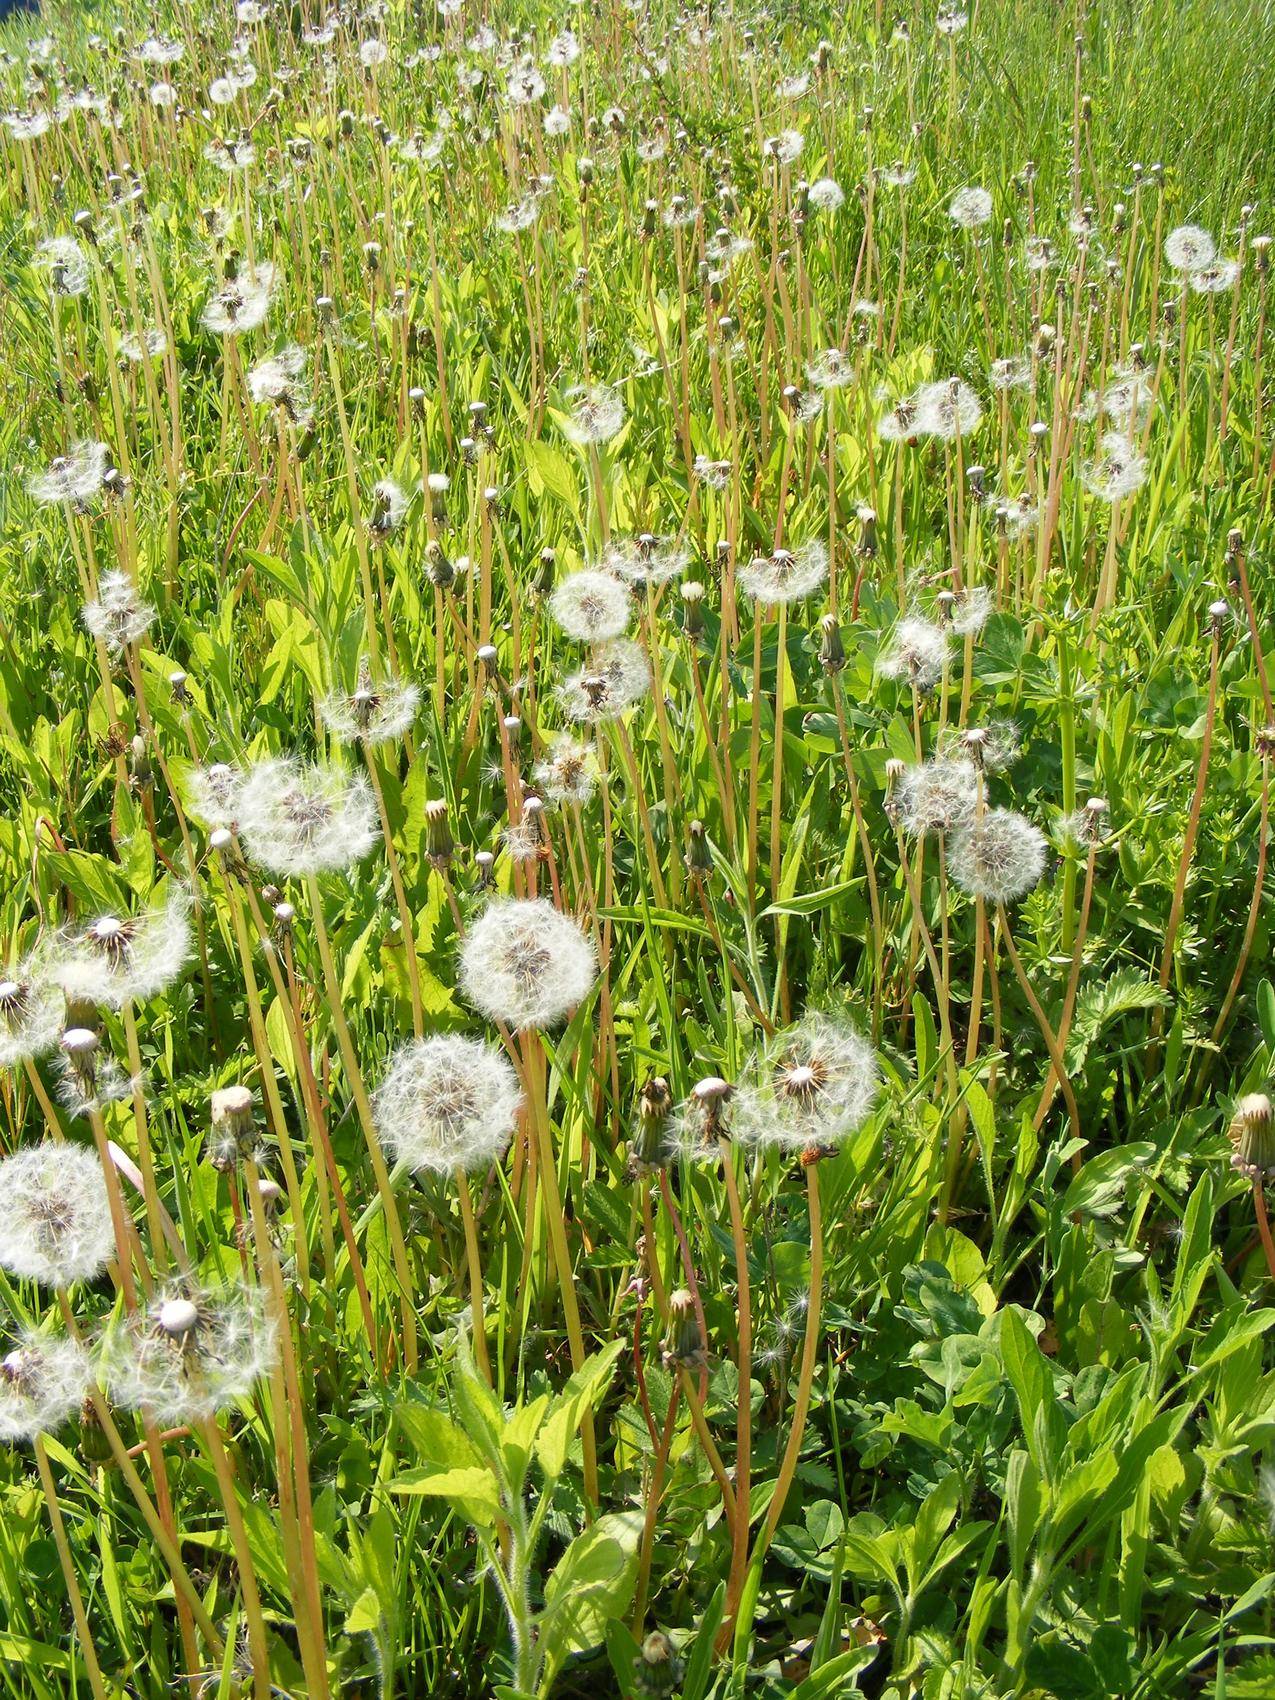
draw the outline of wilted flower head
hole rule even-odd
[[[1164,255],[1167,262],[1174,270],[1187,273],[1198,271],[1209,265],[1214,259],[1216,248],[1213,237],[1201,227],[1192,225],[1182,225],[1171,231],[1164,241]]]
[[[1114,502],[1131,496],[1141,488],[1147,477],[1147,461],[1122,431],[1104,433],[1101,442],[1101,455],[1085,468],[1085,482],[1090,491],[1103,501]]]
[[[377,482],[373,487],[373,508],[368,520],[368,528],[374,537],[384,537],[397,530],[403,523],[411,498],[398,482],[389,477]]]
[[[546,757],[535,767],[535,781],[550,802],[583,806],[591,800],[597,787],[599,773],[596,755],[589,746],[579,743],[568,734],[559,734],[550,741]]]
[[[447,1173],[480,1169],[500,1155],[511,1136],[522,1099],[515,1073],[499,1048],[455,1035],[438,1035],[405,1043],[394,1052],[387,1075],[374,1098],[374,1112],[379,1137],[396,1161],[405,1162],[410,1169]]]
[[[344,742],[359,742],[372,745],[400,738],[412,725],[420,700],[420,689],[413,684],[391,678],[373,685],[368,668],[362,667],[353,693],[332,693],[323,700],[320,711],[332,735]]]
[[[973,815],[979,793],[980,781],[975,763],[963,757],[947,758],[942,757],[905,768],[890,801],[903,830],[917,837],[932,832],[947,832],[964,825]]]
[[[550,599],[550,608],[557,623],[568,636],[583,642],[596,642],[620,636],[628,626],[631,613],[630,593],[626,585],[608,571],[588,569],[574,573],[560,582]]]
[[[575,921],[546,900],[498,899],[489,904],[467,935],[460,956],[460,988],[467,1001],[490,1018],[518,1030],[554,1026],[587,995],[597,975],[597,960],[593,944]]]
[[[71,297],[83,294],[89,286],[90,276],[87,257],[79,243],[70,236],[58,236],[44,240],[37,250],[40,260],[49,271],[51,291],[56,295]]]
[[[125,572],[113,570],[102,575],[99,583],[97,600],[87,602],[82,611],[83,623],[91,636],[102,641],[110,653],[120,656],[129,645],[142,637],[156,617],[156,609],[142,600],[130,576]]]
[[[625,410],[619,394],[609,386],[601,384],[578,386],[567,394],[572,411],[564,430],[571,440],[581,445],[600,444],[614,437],[624,424]]]
[[[0,1067],[9,1067],[52,1051],[57,1043],[62,1026],[63,1001],[56,987],[45,975],[42,964],[31,957],[5,970],[0,978]]]
[[[67,503],[78,509],[87,508],[100,492],[111,467],[111,455],[106,443],[90,440],[74,442],[64,455],[56,457],[45,471],[32,476],[28,485],[30,495],[39,503]]]
[[[651,686],[651,669],[646,653],[638,643],[624,638],[610,641],[597,652],[590,666],[565,680],[558,690],[559,699],[567,715],[575,721],[596,722],[614,718],[638,702]]]
[[[762,604],[776,605],[801,599],[814,593],[828,579],[828,547],[819,539],[810,539],[793,551],[777,547],[770,556],[756,556],[737,572],[737,582],[747,595]]]
[[[259,865],[281,875],[308,875],[350,867],[370,850],[379,836],[375,803],[367,781],[340,768],[303,764],[292,758],[269,758],[254,765],[244,776],[238,792],[238,827],[246,850]]]
[[[690,551],[674,537],[644,533],[638,536],[614,541],[604,550],[601,562],[602,568],[632,584],[660,584],[668,581],[685,570],[690,562]]]
[[[164,903],[137,916],[99,915],[85,927],[65,930],[49,952],[47,973],[50,981],[59,986],[70,1003],[87,1003],[114,1009],[158,994],[177,978],[191,955],[190,895],[183,887],[172,887]]]
[[[276,274],[273,264],[263,262],[253,266],[243,266],[234,277],[226,279],[214,293],[206,305],[201,320],[206,329],[220,335],[238,335],[258,328],[265,320],[273,298]]]
[[[277,1351],[277,1329],[267,1311],[263,1288],[204,1289],[184,1284],[156,1291],[148,1308],[120,1322],[106,1334],[99,1349],[99,1367],[114,1403],[143,1413],[166,1425],[205,1421],[250,1393],[257,1379],[273,1367]]]
[[[949,642],[947,634],[935,623],[921,616],[904,616],[897,626],[889,646],[878,661],[878,670],[884,677],[906,679],[916,690],[927,690],[940,678],[948,658]]]
[[[946,440],[972,433],[982,420],[982,405],[975,393],[960,379],[953,377],[924,385],[916,396],[915,434],[930,435]]]
[[[761,1066],[759,1082],[737,1092],[733,1106],[731,1126],[733,1137],[746,1144],[796,1150],[834,1146],[846,1140],[863,1124],[872,1108],[878,1087],[879,1072],[875,1053],[866,1039],[847,1021],[810,1013],[794,1027],[777,1036]]]
[[[963,637],[976,636],[984,627],[994,608],[994,601],[990,590],[981,586],[969,586],[956,593],[949,614],[949,628],[955,635]]]
[[[21,1334],[0,1359],[0,1442],[24,1441],[59,1428],[80,1406],[91,1382],[91,1365],[87,1354],[76,1340],[29,1330]]]
[[[105,1179],[96,1153],[77,1145],[63,1143],[34,1146],[0,1160],[0,1267],[18,1278],[33,1280],[46,1287],[64,1288],[77,1281],[95,1279],[115,1254],[115,1240]]]
[[[948,866],[955,883],[970,895],[996,904],[1009,903],[1024,895],[1039,882],[1046,863],[1046,841],[1043,834],[1021,814],[1005,808],[991,808],[964,824],[952,837],[948,853]]]
[[[956,192],[949,204],[949,217],[959,229],[973,229],[986,224],[992,218],[993,204],[991,194],[979,187],[966,187]]]

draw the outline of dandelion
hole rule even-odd
[[[952,37],[962,32],[968,25],[968,14],[957,6],[945,5],[939,8],[936,15],[935,27],[938,34],[947,37]]]
[[[987,191],[979,187],[966,187],[956,192],[949,203],[948,212],[950,220],[960,229],[969,230],[978,228],[988,223],[993,213],[993,199]]]
[[[112,1056],[99,1057],[101,1040],[92,1028],[72,1026],[62,1033],[59,1043],[59,1097],[72,1116],[81,1117],[95,1114],[108,1104],[125,1098],[138,1088],[139,1082],[126,1076]],[[67,994],[68,1007],[73,1007],[79,994],[68,987]]]
[[[0,1442],[25,1441],[57,1429],[77,1412],[91,1384],[91,1363],[83,1347],[73,1339],[26,1330],[0,1360]]]
[[[495,1022],[502,1022],[516,1031],[557,1025],[587,994],[597,976],[597,960],[593,944],[574,919],[560,912],[549,900],[498,899],[491,902],[468,932],[461,952],[460,988],[467,1001]]]
[[[695,457],[692,470],[696,479],[711,489],[720,491],[728,488],[733,472],[733,463],[728,460],[712,460],[705,455],[700,454]]]
[[[949,615],[949,628],[953,634],[962,637],[975,637],[981,632],[994,608],[992,593],[985,587],[967,587],[956,594]]]
[[[886,186],[899,189],[907,188],[915,181],[917,174],[916,168],[907,166],[900,162],[896,162],[879,170],[880,181]]]
[[[77,1281],[95,1279],[115,1254],[116,1247],[106,1183],[97,1154],[78,1145],[63,1143],[31,1147],[0,1160],[0,1200],[4,1200],[0,1224],[0,1266],[10,1274],[51,1288],[65,1288]]]
[[[906,616],[899,622],[889,646],[878,662],[878,671],[886,678],[906,678],[916,690],[927,690],[940,678],[947,661],[949,647],[947,634],[935,623],[921,616]]]
[[[639,644],[625,639],[615,639],[606,644],[597,654],[592,665],[567,679],[559,688],[558,695],[565,712],[572,720],[594,722],[615,718],[639,701],[651,687],[651,671],[647,655]]]
[[[804,138],[800,132],[794,129],[785,129],[778,134],[765,139],[763,146],[763,153],[785,165],[793,163],[798,159],[804,148]]]
[[[1213,237],[1202,228],[1192,225],[1182,225],[1171,231],[1164,241],[1164,256],[1170,267],[1176,271],[1189,274],[1203,269],[1211,264],[1215,257],[1216,249]]]
[[[52,1051],[57,1045],[62,1023],[62,1000],[56,987],[43,973],[36,958],[29,957],[6,970],[0,980],[0,1067],[12,1067]]]
[[[98,598],[86,604],[82,611],[82,620],[91,636],[102,641],[109,652],[117,656],[122,655],[129,646],[142,638],[156,617],[156,609],[142,601],[128,573],[113,570],[102,575],[98,589]]]
[[[681,574],[690,564],[690,552],[675,538],[645,533],[637,537],[613,542],[603,553],[601,564],[605,571],[632,584],[662,584]]]
[[[137,363],[161,357],[167,352],[169,344],[167,334],[156,326],[123,335],[117,345],[120,356],[130,362]]]
[[[203,1422],[250,1394],[255,1383],[274,1366],[277,1354],[277,1330],[267,1311],[263,1288],[208,1289],[185,1284],[157,1290],[148,1308],[128,1318],[106,1333],[99,1347],[98,1366],[115,1404],[140,1412],[166,1426]]]
[[[570,112],[559,105],[555,105],[544,115],[543,126],[546,136],[557,138],[565,135],[569,132],[571,124]]]
[[[1248,1179],[1262,1183],[1275,1176],[1275,1118],[1269,1097],[1261,1093],[1249,1093],[1237,1102],[1228,1132],[1233,1151],[1231,1166]]]
[[[1091,389],[1086,394],[1079,411],[1081,419],[1090,420],[1105,418],[1120,426],[1127,426],[1139,423],[1149,411],[1152,401],[1152,388],[1147,374],[1140,369],[1128,369],[1117,374],[1111,382],[1099,389]]]
[[[1193,269],[1189,274],[1189,283],[1192,290],[1199,294],[1222,294],[1234,289],[1241,275],[1241,263],[1235,259],[1217,259],[1207,265]]]
[[[923,836],[932,832],[948,832],[963,825],[973,817],[980,791],[979,775],[975,763],[964,757],[948,758],[940,757],[904,769],[893,791],[890,804],[903,831],[912,836]]]
[[[402,1044],[393,1054],[386,1077],[374,1097],[373,1107],[379,1137],[395,1159],[414,1171],[427,1170],[442,1174],[483,1169],[500,1155],[511,1136],[522,1101],[515,1073],[501,1051],[489,1045],[454,1035],[439,1035]]]
[[[373,37],[360,42],[359,55],[361,64],[367,69],[376,69],[387,62],[389,55],[388,45],[382,39]]]
[[[678,1112],[678,1123],[672,1138],[673,1152],[684,1159],[717,1161],[719,1157],[718,1142],[729,1135],[735,1088],[721,1076],[706,1076],[696,1083]]]
[[[366,778],[350,775],[340,768],[303,764],[292,758],[269,758],[257,763],[242,777],[237,800],[239,830],[249,856],[261,866],[276,874],[303,876],[349,868],[372,848],[379,836],[375,802]]]
[[[1001,391],[1030,386],[1032,379],[1031,361],[1025,356],[1010,356],[994,360],[989,368],[988,377],[989,383],[994,390]]]
[[[619,432],[624,422],[625,412],[622,400],[614,389],[607,385],[598,384],[577,387],[567,393],[571,406],[571,414],[565,429],[570,440],[581,445],[595,445],[608,441]]]
[[[1087,488],[1101,500],[1112,503],[1132,495],[1142,487],[1147,477],[1147,460],[1131,443],[1124,433],[1116,431],[1104,434],[1101,440],[1101,455],[1086,466],[1084,476]]]
[[[810,206],[818,211],[836,213],[845,203],[845,192],[835,180],[829,177],[821,177],[810,185],[807,195]]]
[[[628,626],[631,614],[630,593],[626,585],[609,571],[585,570],[573,574],[559,583],[550,600],[550,609],[559,626],[570,637],[583,642],[595,642],[620,636]]]
[[[415,717],[420,701],[420,690],[416,685],[391,678],[373,686],[368,668],[363,665],[355,690],[350,694],[333,693],[325,697],[321,705],[321,714],[332,735],[342,741],[373,745],[399,739],[408,731]]]
[[[737,580],[744,592],[759,603],[775,606],[804,598],[814,593],[827,579],[829,567],[827,547],[820,539],[810,539],[795,551],[778,548],[769,556],[756,556],[737,573]]]
[[[203,768],[189,770],[184,788],[188,813],[214,830],[234,830],[237,823],[239,793],[244,774],[237,768],[226,763],[215,763]]]
[[[814,357],[807,365],[807,378],[816,389],[823,390],[842,388],[853,382],[855,375],[854,363],[838,348],[829,348]]]
[[[50,980],[62,989],[69,1002],[90,1004],[115,1009],[157,995],[177,979],[191,955],[190,895],[183,887],[172,888],[164,904],[132,918],[102,913],[81,930],[66,930],[49,954],[48,973]]]
[[[793,1028],[779,1036],[764,1063],[760,1083],[736,1093],[731,1126],[734,1139],[749,1145],[799,1151],[832,1147],[843,1143],[868,1119],[878,1091],[879,1071],[874,1048],[849,1022],[819,1014],[809,1014]]]
[[[373,508],[367,522],[368,529],[374,538],[382,539],[400,528],[405,518],[410,502],[409,494],[393,479],[386,478],[377,482],[373,488]]]
[[[982,405],[975,393],[960,379],[953,377],[924,385],[915,398],[916,412],[914,430],[918,435],[928,435],[947,440],[971,434],[982,420]]]
[[[992,808],[962,826],[951,838],[947,863],[954,882],[968,894],[994,904],[1007,904],[1026,894],[1040,881],[1046,862],[1046,838],[1025,816],[1005,808]]]
[[[568,734],[559,734],[550,741],[545,758],[535,768],[535,781],[549,801],[579,807],[587,806],[596,792],[599,776],[597,758],[590,747],[578,742]]]
[[[945,756],[955,754],[968,756],[982,772],[998,772],[1010,766],[1018,757],[1021,747],[1018,729],[1013,721],[996,719],[980,727],[970,727],[957,731],[949,731],[940,742],[940,753]]]
[[[256,265],[243,268],[227,279],[207,302],[200,321],[207,330],[219,335],[238,335],[257,329],[264,323],[273,299],[276,278],[275,267],[266,261]]]
[[[305,351],[296,345],[290,345],[278,353],[263,360],[249,370],[245,378],[250,396],[258,405],[274,405],[280,407],[296,422],[309,423],[309,413],[303,376],[307,357]]]
[[[101,491],[112,464],[110,451],[105,443],[92,440],[81,440],[72,444],[65,454],[54,459],[44,472],[32,476],[27,487],[33,499],[42,504],[65,503],[79,511],[86,510]]]
[[[509,204],[502,213],[497,216],[495,221],[497,228],[506,233],[515,233],[530,229],[535,223],[540,213],[540,202],[537,196],[529,194]]]
[[[90,276],[88,259],[81,245],[71,236],[56,236],[41,242],[37,250],[40,261],[48,269],[52,294],[65,297],[74,297],[84,294],[89,286]]]
[[[889,442],[912,439],[917,431],[917,399],[913,397],[899,398],[877,422],[877,431],[882,440]]]

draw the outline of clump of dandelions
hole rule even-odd
[[[65,453],[55,458],[44,471],[32,475],[28,483],[28,490],[33,499],[42,504],[66,504],[76,511],[85,511],[99,495],[112,465],[111,453],[106,443],[87,439],[73,442]]]
[[[849,1021],[820,1014],[810,1014],[792,1028],[778,1036],[762,1063],[757,1083],[737,1089],[732,1107],[731,1132],[736,1141],[759,1147],[774,1146],[786,1150],[820,1149],[841,1144],[862,1126],[873,1108],[879,1085],[879,1069],[873,1047]]]
[[[598,975],[594,944],[575,921],[546,900],[497,899],[490,903],[466,935],[460,958],[460,988],[467,1001],[489,1018],[516,1031],[544,1028],[557,1024],[586,996]]]
[[[78,1410],[91,1383],[91,1367],[87,1352],[73,1339],[28,1330],[20,1334],[0,1361],[0,1442],[26,1441],[58,1428]]]
[[[1102,453],[1085,467],[1084,480],[1088,490],[1102,501],[1113,503],[1135,494],[1146,481],[1148,467],[1146,457],[1142,455],[1123,432],[1113,431],[1102,435],[1100,447]]]
[[[522,1099],[514,1071],[498,1048],[456,1035],[438,1035],[401,1044],[391,1057],[389,1069],[373,1100],[377,1134],[395,1161],[405,1163],[412,1171],[427,1170],[440,1174],[483,1169],[500,1155],[511,1136]]]
[[[275,1365],[278,1331],[267,1311],[264,1290],[239,1287],[215,1290],[182,1285],[155,1293],[148,1308],[124,1320],[108,1331],[99,1345],[98,1366],[115,1404],[144,1413],[164,1426],[205,1421],[249,1394],[257,1380]]]
[[[557,693],[565,713],[574,721],[594,723],[616,718],[639,701],[650,687],[652,677],[648,658],[640,644],[627,639],[614,639],[599,650],[588,667],[561,683]]]
[[[779,605],[802,599],[814,593],[827,580],[829,567],[827,547],[820,539],[810,539],[793,551],[778,547],[768,556],[758,555],[738,570],[737,581],[741,589],[755,601],[764,605]]]
[[[948,850],[948,867],[953,881],[967,894],[994,904],[1006,904],[1022,897],[1040,881],[1046,862],[1046,838],[1025,816],[1005,808],[990,808],[968,822],[952,835]]]
[[[70,1003],[85,1003],[113,1009],[157,995],[177,979],[191,955],[190,894],[184,887],[173,887],[162,904],[134,917],[103,913],[82,928],[65,930],[48,954],[48,978],[59,986]]]
[[[625,409],[619,394],[607,384],[577,386],[566,394],[572,411],[563,429],[570,440],[584,446],[602,444],[617,435],[624,423]]]
[[[932,832],[948,832],[965,824],[973,816],[980,790],[979,773],[974,763],[963,757],[941,757],[905,768],[890,796],[890,810],[902,830],[912,836],[923,836]]]
[[[303,876],[350,867],[373,847],[379,836],[375,801],[367,780],[336,767],[303,764],[292,758],[269,758],[254,765],[243,777],[237,796],[237,828],[250,858],[275,874]]]
[[[57,1044],[62,1029],[63,1001],[56,987],[43,972],[43,964],[29,957],[9,967],[0,979],[0,1067],[11,1067],[52,1051]]]
[[[409,729],[415,717],[420,699],[420,690],[415,684],[390,678],[373,685],[369,668],[365,665],[360,668],[358,681],[352,693],[333,692],[323,699],[320,712],[330,732],[339,740],[373,745],[401,738]]]
[[[29,1148],[0,1160],[0,1197],[5,1202],[0,1224],[0,1266],[10,1274],[52,1288],[65,1288],[78,1281],[95,1279],[115,1254],[116,1247],[106,1183],[97,1154],[77,1145],[62,1143]]]
[[[561,629],[570,637],[583,642],[596,642],[619,637],[627,628],[631,614],[630,593],[626,585],[609,571],[586,569],[570,575],[559,583],[550,599],[550,611]]]
[[[537,765],[534,771],[535,782],[549,802],[581,807],[589,803],[597,790],[599,771],[596,755],[591,748],[565,733],[554,736],[548,745],[545,757]]]
[[[939,680],[947,663],[949,651],[949,635],[940,626],[923,616],[912,615],[903,617],[896,628],[889,645],[878,660],[877,670],[883,677],[907,680],[915,690],[927,691]]]
[[[142,600],[130,576],[123,571],[111,571],[103,574],[99,582],[97,599],[87,603],[82,610],[83,623],[92,637],[100,639],[111,654],[121,656],[130,645],[140,640],[156,617],[156,609]]]

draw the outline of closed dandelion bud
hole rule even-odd
[[[1253,239],[1250,246],[1255,258],[1259,274],[1266,274],[1269,268],[1272,239],[1269,235],[1259,235]]]
[[[131,785],[135,791],[149,791],[153,784],[153,773],[144,738],[135,734],[130,745],[128,763]]]
[[[590,158],[582,156],[577,160],[577,177],[580,185],[583,198],[594,179],[594,167],[593,162]]]
[[[674,1693],[682,1679],[683,1661],[677,1657],[672,1643],[667,1635],[660,1631],[652,1631],[644,1640],[635,1659],[633,1676],[635,1693],[644,1700],[660,1700]]]
[[[495,646],[489,644],[480,646],[477,651],[477,659],[482,670],[485,680],[495,682],[498,678],[498,653]]]
[[[449,827],[446,801],[440,798],[427,801],[424,811],[427,831],[427,858],[434,869],[444,872],[449,866],[454,856],[454,843]]]
[[[1275,726],[1268,726],[1258,729],[1255,740],[1257,749],[1263,760],[1269,760],[1271,756],[1275,754]]]
[[[703,633],[704,625],[703,600],[705,592],[703,584],[697,581],[688,581],[681,586],[682,613],[683,630],[691,640],[698,640]]]
[[[684,1368],[695,1372],[707,1366],[707,1354],[696,1316],[692,1296],[688,1290],[680,1287],[669,1296],[669,1327],[663,1359],[667,1369]]]
[[[857,510],[857,515],[860,525],[860,535],[857,547],[857,554],[864,559],[874,559],[878,552],[877,529],[877,516],[875,510],[868,506],[862,504]]]
[[[836,674],[843,670],[846,664],[846,658],[841,630],[837,617],[830,613],[823,617],[820,623],[820,641],[819,656],[820,664],[824,671],[830,674]]]
[[[169,674],[169,683],[171,699],[174,704],[182,708],[189,707],[192,701],[191,695],[188,688],[187,675],[184,671],[175,670]]]
[[[1275,1176],[1275,1120],[1270,1099],[1265,1094],[1253,1093],[1241,1098],[1235,1108],[1229,1131],[1229,1137],[1233,1147],[1232,1167],[1252,1180],[1261,1182]]]
[[[658,217],[658,203],[653,200],[647,200],[644,205],[641,226],[642,236],[649,238],[654,236],[657,227]]]
[[[425,407],[426,393],[424,389],[418,386],[413,386],[408,393],[409,404],[414,417],[418,419],[423,418]]]
[[[532,584],[533,593],[542,598],[548,597],[553,591],[556,575],[556,551],[550,547],[545,547],[540,553],[538,565]]]
[[[272,913],[274,931],[281,939],[290,936],[295,922],[295,911],[293,905],[285,901],[279,901],[274,906]]]
[[[339,113],[338,120],[340,133],[343,138],[348,139],[353,136],[354,128],[354,115],[348,110],[343,110]]]
[[[667,1080],[660,1076],[653,1076],[646,1083],[639,1094],[636,1126],[626,1165],[626,1177],[632,1180],[664,1167],[668,1159],[667,1131],[672,1105],[672,1097]]]
[[[437,589],[444,590],[450,587],[455,578],[455,568],[437,539],[431,539],[425,548],[427,576]]]
[[[956,594],[948,589],[938,592],[936,599],[939,625],[944,627],[951,626],[956,600]]]
[[[521,740],[522,728],[522,719],[517,715],[510,714],[502,718],[502,724],[503,730],[511,752],[515,752]]]
[[[686,864],[691,877],[699,881],[710,876],[713,870],[712,857],[703,822],[697,819],[690,822],[689,833],[689,845],[686,857]]]
[[[91,1465],[98,1466],[105,1464],[113,1455],[111,1444],[102,1426],[92,1399],[86,1395],[80,1404],[78,1416],[80,1434],[79,1449],[82,1458]]]
[[[478,851],[475,856],[475,867],[479,889],[488,888],[492,883],[495,858],[492,852],[486,851]]]
[[[479,451],[479,446],[473,437],[466,435],[461,438],[459,444],[462,458],[467,466],[474,466],[477,462]]]

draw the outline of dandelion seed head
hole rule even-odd
[[[993,213],[993,201],[990,193],[979,187],[961,188],[951,199],[948,209],[949,219],[960,229],[970,230],[978,228],[988,223]]]
[[[374,798],[367,780],[338,768],[303,764],[292,758],[267,758],[247,770],[238,789],[238,824],[243,843],[251,859],[274,874],[302,876],[348,868],[368,853],[380,836]]]
[[[1102,435],[1100,446],[1101,454],[1085,467],[1086,487],[1098,498],[1107,502],[1116,502],[1135,494],[1145,482],[1147,475],[1147,460],[1129,440],[1125,432],[1113,431]]]
[[[555,1026],[586,996],[598,973],[594,945],[577,923],[547,900],[497,899],[490,903],[470,929],[461,948],[460,989],[468,1002],[494,1021],[502,1022],[516,1031]]]
[[[625,409],[619,394],[609,385],[597,384],[577,387],[568,393],[567,398],[571,405],[571,414],[565,429],[570,440],[582,445],[602,444],[617,435],[624,423]]]
[[[91,1365],[87,1352],[73,1339],[28,1330],[21,1333],[0,1360],[0,1442],[29,1441],[37,1435],[56,1430],[76,1412],[90,1387]]]
[[[241,1287],[215,1289],[183,1284],[157,1289],[147,1309],[121,1321],[107,1331],[99,1347],[98,1364],[113,1401],[125,1409],[140,1411],[164,1426],[206,1421],[250,1394],[257,1381],[274,1367],[278,1351],[277,1328],[268,1312],[264,1289]]]
[[[760,1061],[756,1079],[738,1092],[732,1106],[731,1136],[743,1144],[797,1151],[841,1144],[862,1126],[874,1104],[880,1080],[875,1050],[853,1025],[843,1019],[815,1013],[777,1036]]]
[[[88,258],[79,242],[70,236],[60,235],[42,240],[37,250],[38,261],[48,270],[51,292],[62,297],[74,297],[84,294],[89,287],[90,275]]]
[[[1188,224],[1175,227],[1164,240],[1164,258],[1171,268],[1179,272],[1192,273],[1209,266],[1215,257],[1216,247],[1213,237],[1205,230],[1198,226]]]
[[[586,569],[570,575],[559,583],[550,600],[550,609],[558,625],[571,638],[584,642],[596,642],[618,637],[627,629],[631,615],[631,599],[628,587],[610,571]]]
[[[832,177],[822,177],[812,182],[808,191],[809,205],[818,211],[836,213],[845,203],[845,192]]]
[[[932,621],[918,615],[909,615],[900,620],[889,645],[878,661],[877,669],[884,677],[908,680],[917,690],[927,690],[940,678],[948,659],[949,641],[947,633]]]
[[[65,503],[77,509],[86,509],[100,493],[112,463],[109,449],[105,443],[92,440],[81,440],[72,444],[65,454],[55,458],[44,472],[33,475],[28,484],[29,493],[38,502],[44,504]]]
[[[113,570],[103,574],[99,582],[97,599],[87,603],[82,610],[82,620],[90,635],[102,641],[109,652],[117,656],[143,637],[156,617],[156,609],[142,600],[129,575],[121,571]]]
[[[253,266],[242,267],[235,277],[225,280],[213,294],[204,309],[201,320],[205,328],[216,334],[233,336],[247,333],[260,327],[264,322],[271,306],[275,290],[276,273],[273,264],[263,262]]]
[[[590,801],[596,792],[599,774],[596,756],[590,747],[579,742],[568,734],[560,734],[550,741],[545,758],[535,766],[535,779],[548,801],[582,807]]]
[[[769,556],[757,556],[737,571],[737,582],[742,590],[757,602],[769,606],[789,603],[812,595],[827,579],[829,567],[827,547],[821,539],[809,539],[795,550],[777,549]]]
[[[965,823],[952,836],[948,851],[948,868],[954,882],[969,895],[997,904],[1013,902],[1037,885],[1044,871],[1047,845],[1044,835],[1024,816],[1010,809],[991,808]]]
[[[590,666],[564,681],[557,694],[564,711],[573,721],[596,722],[615,718],[637,703],[651,687],[651,664],[640,644],[621,638],[610,641],[597,652]]]
[[[411,728],[419,706],[421,692],[415,684],[390,677],[374,685],[364,672],[352,693],[331,693],[322,701],[320,712],[332,735],[343,742],[356,742],[373,745],[398,740]]]
[[[402,1044],[392,1056],[387,1074],[372,1100],[377,1132],[396,1162],[404,1162],[412,1171],[427,1170],[442,1174],[483,1169],[502,1153],[513,1131],[522,1100],[515,1073],[499,1048],[455,1035],[438,1035]]]
[[[977,766],[966,757],[939,757],[922,763],[905,767],[894,787],[891,802],[901,828],[911,836],[923,836],[932,832],[949,832],[964,825],[974,814],[980,789]]]
[[[53,1288],[65,1288],[81,1280],[95,1280],[115,1253],[115,1241],[105,1179],[96,1153],[74,1144],[62,1143],[29,1147],[0,1160],[0,1264],[9,1274]]]

